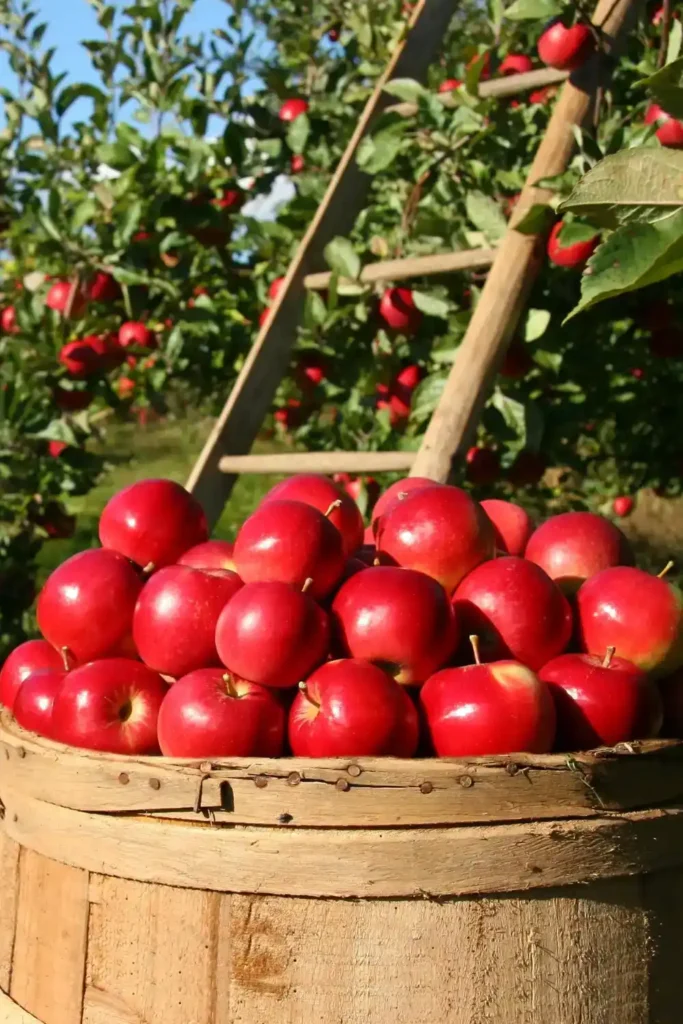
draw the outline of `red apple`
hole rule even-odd
[[[596,249],[599,242],[599,234],[587,240],[563,245],[559,237],[564,221],[558,221],[552,228],[547,246],[548,257],[552,263],[559,266],[571,268],[582,266]]]
[[[629,496],[619,496],[614,499],[612,507],[614,513],[618,518],[627,517],[633,511],[634,505],[634,500]]]
[[[112,497],[105,507],[99,522],[99,536],[103,547],[118,551],[140,566],[157,569],[174,563],[190,548],[209,539],[206,519],[200,504],[180,485],[170,480],[152,479],[137,482],[125,488]]]
[[[522,341],[518,339],[513,339],[505,355],[504,360],[499,372],[503,376],[509,379],[520,379],[526,376],[534,364],[528,350],[528,346]]]
[[[566,597],[541,568],[522,558],[507,556],[484,563],[472,571],[457,588],[453,598],[456,615],[465,632],[479,635],[484,661],[512,658],[535,670],[566,649],[572,634],[572,612]]]
[[[326,378],[326,368],[320,357],[315,353],[308,352],[302,355],[296,368],[295,375],[296,380],[300,387],[305,391],[310,391],[319,386]]]
[[[343,653],[347,656],[377,663],[403,685],[421,682],[447,662],[458,642],[457,624],[446,593],[436,581],[420,572],[389,566],[379,566],[366,569],[347,580],[335,597],[332,606],[333,618]]]
[[[486,499],[480,503],[494,526],[496,549],[502,553],[522,557],[534,527],[532,519],[522,507],[514,503],[498,499]]]
[[[284,408],[277,409],[274,413],[274,421],[280,425],[286,430],[294,429],[302,424],[306,417],[306,410],[301,401],[295,398],[288,398]]]
[[[567,593],[574,593],[582,582],[605,569],[615,566],[633,564],[633,554],[627,539],[615,525],[604,517],[588,512],[569,512],[552,517],[536,529],[529,540],[524,557],[540,566]]]
[[[194,546],[185,552],[178,560],[178,564],[206,570],[219,569],[225,569],[234,571],[233,552],[234,545],[230,542],[221,540],[209,540]]]
[[[295,120],[300,116],[307,113],[309,108],[308,102],[302,98],[288,98],[281,106],[279,112],[279,119],[284,122],[291,122]]]
[[[221,662],[216,647],[216,626],[222,611],[243,584],[233,571],[216,569],[208,572],[181,565],[172,565],[161,569],[150,578],[143,588],[136,605],[133,621],[133,635],[138,654],[148,666],[163,675],[178,678],[197,669],[219,666]]]
[[[17,693],[13,708],[14,718],[21,727],[27,730],[49,738],[53,738],[52,717],[54,701],[67,676],[67,672],[55,669],[43,669],[31,674],[24,682]]]
[[[450,78],[443,81],[439,87],[439,93],[447,93],[454,90],[458,88],[462,85],[462,81],[458,79]]]
[[[505,754],[518,752],[545,753],[552,748],[555,732],[555,708],[548,689],[529,668],[513,660],[503,660],[481,665],[475,647],[476,664],[458,668],[443,669],[428,679],[420,692],[419,699],[429,736],[437,757],[467,757]]]
[[[681,614],[683,598],[679,590],[660,578],[635,568],[620,566],[603,570],[584,582],[577,592],[577,623],[582,650],[600,656],[608,647],[615,646],[616,654],[655,676],[664,677],[683,664],[683,632]]]
[[[60,671],[64,668],[63,656],[50,644],[43,640],[29,640],[16,647],[8,656],[0,672],[0,703],[11,710],[20,687],[29,676],[43,670]]]
[[[646,124],[659,124],[655,134],[662,145],[671,148],[683,148],[683,122],[674,118],[657,104],[653,103],[648,106],[644,119]]]
[[[116,383],[116,390],[120,397],[124,399],[132,395],[136,388],[136,384],[134,380],[127,376],[122,376]]]
[[[500,477],[500,456],[498,452],[485,446],[474,446],[468,449],[465,459],[467,479],[472,483],[479,486],[485,486],[493,483]]]
[[[297,501],[267,499],[243,524],[235,540],[234,559],[236,570],[245,583],[276,581],[293,584],[300,589],[309,578],[313,581],[310,587],[311,597],[322,598],[331,591],[342,577],[345,562],[341,534],[316,507]]]
[[[48,454],[54,458],[59,458],[69,446],[66,442],[55,440],[48,442]]]
[[[148,349],[155,348],[157,343],[155,334],[144,323],[137,321],[132,321],[124,323],[120,328],[118,335],[118,342],[124,348],[132,346]]]
[[[285,282],[285,276],[280,276],[273,280],[268,290],[268,296],[271,301],[275,301]]]
[[[480,506],[464,491],[458,488],[444,485],[415,490],[391,507],[380,517],[377,532],[377,549],[383,559],[398,565],[423,572],[437,580],[449,594],[474,567],[493,555],[495,538],[492,524]]]
[[[305,167],[305,157],[300,154],[292,154],[290,161],[290,167],[292,174],[297,174],[302,172]]]
[[[394,757],[405,758],[412,758],[416,753],[420,739],[420,722],[417,709],[410,692],[405,687],[400,688],[403,697],[401,714],[397,726],[391,739],[387,753]]]
[[[580,22],[569,27],[565,26],[561,20],[556,19],[547,27],[538,40],[538,53],[541,60],[548,66],[561,70],[573,71],[584,63],[590,55],[594,48],[594,39],[590,28],[586,23]]]
[[[112,302],[119,298],[121,294],[121,290],[119,284],[111,274],[103,271],[98,271],[86,287],[86,291],[87,297],[93,301],[102,302]]]
[[[383,755],[389,753],[404,722],[406,711],[400,688],[388,674],[368,662],[354,659],[341,659],[327,662],[315,671],[302,686],[291,707],[289,719],[289,741],[294,756],[311,757],[350,757]]]
[[[551,660],[539,671],[539,678],[548,685],[556,706],[557,718],[556,748],[561,751],[589,750],[602,745],[606,746],[637,739],[645,739],[657,735],[662,723],[662,702],[656,686],[645,674],[630,662],[615,656],[612,647],[604,657],[585,654],[565,654]]]
[[[62,386],[58,386],[54,389],[53,396],[54,400],[58,408],[63,411],[70,412],[77,412],[89,407],[95,397],[92,393],[84,390],[68,390]]]
[[[0,314],[0,327],[5,334],[13,334],[18,333],[19,329],[16,320],[16,310],[14,306],[9,306],[4,308]]]
[[[503,76],[508,76],[528,72],[533,70],[533,63],[529,57],[525,54],[509,54],[502,61],[498,69],[498,73]]]
[[[62,346],[59,355],[59,362],[64,366],[71,378],[80,379],[99,373],[103,368],[102,356],[91,343],[92,337],[87,337],[81,340],[72,341]]]
[[[373,526],[377,523],[380,517],[394,504],[401,501],[414,490],[421,490],[427,487],[434,487],[441,486],[434,481],[423,477],[409,477],[395,482],[379,497],[373,509],[372,518]]]
[[[233,678],[223,669],[202,669],[186,675],[170,688],[161,707],[158,723],[159,743],[164,756],[187,758],[255,757],[279,757],[282,753],[287,715],[278,694],[257,684]]]
[[[327,657],[330,639],[329,617],[308,594],[287,583],[273,581],[247,584],[223,609],[215,629],[216,642],[220,659],[234,676],[269,687],[284,688],[295,686]]]
[[[76,291],[76,284],[65,281],[57,281],[50,288],[47,294],[45,302],[48,307],[65,315],[71,301],[71,308],[70,312],[72,316],[77,316],[81,314],[85,308],[86,302],[84,296],[80,291]],[[73,300],[71,298],[73,292]]]
[[[159,750],[157,738],[157,720],[167,687],[160,675],[139,662],[124,658],[109,658],[83,665],[68,674],[55,696],[52,715],[52,734],[57,741],[77,747],[130,756],[154,754]]]
[[[327,516],[328,521],[340,531],[345,555],[351,555],[362,545],[364,528],[362,516],[356,502],[331,480],[327,477],[313,474],[302,474],[285,479],[270,490],[261,503],[261,507],[271,501],[301,502],[311,506]]]
[[[130,562],[118,552],[98,549],[78,553],[60,565],[48,578],[38,598],[36,614],[39,628],[45,639],[58,650],[65,648],[78,663],[84,663],[95,659],[131,653],[133,649],[131,634],[134,608],[142,586],[142,581]]]
[[[396,287],[385,290],[379,303],[379,316],[389,328],[411,335],[416,333],[422,322],[422,312],[415,306],[412,289],[403,287]]]

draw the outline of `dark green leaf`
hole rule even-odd
[[[499,205],[494,199],[479,192],[470,192],[466,198],[466,208],[468,217],[475,227],[482,231],[489,242],[497,242],[503,237],[507,229],[507,222]]]
[[[683,58],[680,58],[666,65],[654,74],[642,80],[639,84],[648,88],[660,106],[675,118],[683,118]]]
[[[515,226],[515,230],[521,233],[530,235],[543,233],[548,227],[550,223],[554,218],[554,213],[551,207],[546,204],[534,203],[527,211],[519,222]]]
[[[562,0],[516,0],[505,11],[504,15],[506,19],[515,21],[530,20],[548,21],[562,13]]]
[[[324,252],[325,258],[331,270],[343,277],[355,279],[359,277],[361,266],[360,258],[355,251],[352,244],[347,238],[337,236],[325,248]]]
[[[394,79],[388,82],[384,87],[384,91],[390,95],[396,97],[402,101],[416,103],[420,97],[426,95],[426,90],[420,83],[412,79]]]
[[[299,154],[303,153],[310,134],[310,120],[306,114],[300,114],[290,125],[287,132],[287,143],[292,152]]]

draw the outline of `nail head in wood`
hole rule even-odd
[[[348,791],[350,788],[350,783],[345,779],[339,778],[335,784],[337,790],[344,792]]]
[[[151,778],[149,781],[149,786],[154,790],[159,790],[161,787],[161,781],[156,778]]]
[[[428,794],[432,792],[434,787],[432,783],[428,781],[421,782],[420,789],[421,793]]]
[[[263,776],[259,776],[254,779],[254,783],[257,788],[265,788],[268,784],[268,780]]]
[[[278,820],[280,824],[289,824],[293,819],[293,815],[289,813],[283,813],[279,815]]]
[[[297,772],[292,772],[287,776],[287,781],[288,785],[294,786],[299,785],[302,780],[301,775]]]
[[[460,776],[458,780],[461,787],[465,788],[469,788],[473,786],[474,781],[470,775],[464,775]]]
[[[26,752],[24,748],[22,747],[18,747],[17,749],[17,753],[19,757],[19,758],[23,758],[26,756]]]
[[[355,778],[359,777],[362,773],[362,769],[359,765],[355,764],[348,765],[347,771],[349,775]]]
[[[123,772],[118,775],[118,780],[121,785],[127,785],[130,780],[128,773]]]

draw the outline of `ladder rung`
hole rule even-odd
[[[418,257],[410,257],[368,264],[362,269],[359,280],[363,283],[368,283],[386,280],[398,280],[464,270],[490,267],[495,256],[495,250],[490,248],[478,248],[456,252]],[[305,287],[312,290],[322,290],[328,287],[332,276],[330,272],[322,272],[307,275],[304,279]],[[340,284],[355,283],[345,278],[340,280]]]
[[[359,473],[401,472],[410,470],[416,456],[416,452],[406,451],[350,452],[340,451],[324,452],[300,452],[265,454],[229,455],[222,456],[219,463],[220,472],[228,474],[285,474],[310,473],[331,474],[340,472]]]
[[[569,72],[550,68],[541,68],[526,72],[492,79],[479,84],[478,93],[481,98],[502,98],[518,95],[525,92],[563,83],[569,76]],[[402,102],[388,106],[387,111],[404,117],[413,117],[419,109],[417,104],[409,102]],[[451,107],[455,106],[455,102],[448,92],[441,94],[436,92],[435,97],[445,105]]]

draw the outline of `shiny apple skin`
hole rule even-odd
[[[133,637],[137,651],[146,665],[163,675],[178,678],[198,669],[219,666],[221,662],[216,647],[216,626],[222,611],[243,585],[237,574],[228,570],[215,570],[208,572],[181,565],[172,565],[160,570],[148,580],[138,598],[133,619]]]
[[[406,712],[400,688],[388,674],[367,662],[356,659],[341,659],[327,662],[315,671],[306,682],[306,692],[298,692],[291,707],[289,718],[289,741],[294,756],[309,757],[345,757],[386,755],[391,752],[392,742],[397,741]]]
[[[170,480],[152,479],[137,482],[120,491],[107,503],[100,519],[99,534],[102,547],[118,551],[141,567],[152,566],[155,570],[174,563],[190,548],[209,539],[206,518],[200,505],[182,486]]]
[[[388,752],[392,756],[402,758],[411,758],[415,756],[419,745],[420,737],[420,721],[418,711],[410,691],[402,686],[399,690],[403,696],[402,705],[399,721],[395,729],[390,742]]]
[[[327,477],[314,474],[301,474],[286,479],[273,487],[261,504],[274,500],[296,501],[308,504],[325,514],[334,501],[340,501],[342,505],[332,511],[327,518],[339,531],[342,537],[344,553],[347,557],[353,554],[363,544],[364,523],[359,507],[349,494]]]
[[[201,758],[249,756],[276,757],[282,755],[286,723],[286,711],[278,693],[254,683],[230,678],[225,669],[201,669],[185,676],[173,685],[166,696],[159,715],[158,730],[159,743],[164,756]]]
[[[569,594],[573,594],[584,581],[602,570],[616,566],[633,564],[633,552],[625,536],[613,523],[601,516],[588,512],[569,512],[552,517],[536,529],[530,538],[526,548],[525,557],[539,566]]]
[[[49,576],[38,598],[37,607],[37,623],[45,640],[59,650],[65,647],[79,665],[100,658],[129,654],[134,651],[131,632],[135,605],[143,584],[141,578],[128,560],[117,551],[94,549],[76,554],[63,563]]]
[[[456,617],[443,587],[429,576],[413,570],[389,566],[370,567],[346,581],[334,598],[332,612],[336,635],[346,656],[378,663],[401,684],[414,684],[422,682],[445,664],[454,651],[459,639]]]
[[[52,717],[53,736],[60,742],[77,747],[118,754],[143,755],[158,753],[157,722],[160,707],[168,688],[160,675],[139,662],[123,658],[108,658],[83,665],[68,674],[55,698]]]
[[[0,704],[12,710],[18,691],[25,680],[34,673],[45,670],[59,671],[63,669],[63,659],[59,652],[50,644],[44,640],[29,640],[16,647],[8,656],[0,672]]]
[[[481,506],[488,516],[494,526],[496,548],[498,552],[515,556],[523,556],[528,542],[534,530],[533,521],[525,509],[515,503],[498,499],[487,499],[480,502]]]
[[[655,677],[665,677],[683,665],[683,597],[678,589],[664,580],[632,567],[614,567],[597,574],[585,582],[578,591],[576,600],[578,637],[582,650],[600,656],[610,645],[615,647],[617,656],[624,658]]]
[[[345,564],[341,535],[319,510],[308,504],[293,501],[271,500],[262,504],[243,524],[235,540],[234,559],[236,570],[245,583],[277,581],[288,583],[301,588],[309,577],[313,581],[309,593],[315,599],[325,597],[342,578]]]
[[[547,687],[530,669],[516,661],[499,661],[494,663],[444,669],[428,679],[420,692],[419,698],[430,739],[438,757],[463,757],[506,754],[518,752],[545,753],[551,751],[555,734],[555,708]]]
[[[53,738],[52,715],[55,698],[62,686],[67,675],[64,670],[43,669],[33,673],[25,680],[16,696],[13,709],[13,714],[16,721],[22,728],[48,738]]]
[[[230,542],[221,540],[208,540],[191,548],[182,554],[178,560],[177,564],[205,570],[224,569],[234,571],[233,552],[234,545]]]
[[[630,662],[613,656],[608,667],[603,664],[603,658],[594,655],[578,654],[564,654],[548,662],[539,672],[539,678],[548,685],[556,706],[557,718],[557,731],[555,748],[560,751],[589,750],[599,746],[613,746],[618,743],[657,736],[662,724],[662,703],[656,684],[643,672]]]
[[[330,625],[328,616],[313,599],[290,584],[273,581],[247,584],[223,609],[216,628],[216,641],[221,661],[235,677],[279,689],[295,686],[304,679],[327,657],[330,641]]]
[[[395,503],[402,500],[413,491],[422,490],[428,487],[436,487],[441,485],[427,478],[421,477],[409,477],[398,481],[388,487],[378,499],[373,509],[372,516],[372,524],[376,525],[381,516]]]
[[[389,509],[380,518],[377,533],[377,549],[382,560],[425,573],[438,581],[449,594],[472,569],[493,555],[495,542],[493,526],[483,510],[464,490],[450,486],[438,486],[414,491]]]
[[[570,605],[561,591],[539,567],[521,558],[506,556],[483,564],[469,574],[455,592],[453,603],[464,635],[478,635],[482,660],[489,661],[511,658],[535,670],[565,650],[571,638],[573,623]]]

